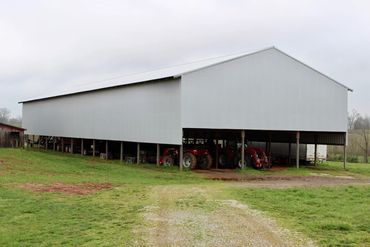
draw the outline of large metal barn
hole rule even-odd
[[[248,156],[246,142],[266,142],[265,152],[271,156],[271,142],[285,143],[290,147],[292,143],[296,145],[296,151],[292,158],[299,167],[299,144],[314,144],[343,145],[345,153],[347,129],[347,95],[351,89],[295,59],[274,47],[251,53],[221,57],[122,78],[62,94],[51,95],[22,101],[23,105],[23,125],[29,138],[27,142],[32,142],[35,135],[40,137],[37,142],[45,148],[84,154],[101,155],[105,158],[114,158],[134,162],[145,162],[152,161],[158,164],[164,162],[160,156],[166,150],[167,154],[175,152],[180,169],[189,168],[189,156],[183,157],[191,149],[193,156],[209,153],[212,157],[212,167],[219,167],[220,151],[233,142],[242,168],[246,165]],[[144,151],[154,155],[140,158]],[[292,157],[289,150],[289,162]]]

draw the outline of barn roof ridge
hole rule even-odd
[[[71,95],[79,94],[125,86],[130,85],[155,81],[169,79],[178,78],[183,75],[204,69],[210,67],[225,63],[245,57],[257,54],[268,50],[273,49],[295,61],[318,73],[326,78],[350,91],[354,91],[352,89],[337,81],[295,58],[282,51],[274,46],[269,47],[252,52],[242,52],[199,60],[191,62],[148,71],[130,74],[116,77],[106,80],[99,81],[92,83],[77,85],[81,87],[86,86],[85,89],[70,90],[58,93],[46,95],[18,102],[19,103],[24,103]],[[92,86],[98,83],[104,83],[104,85],[98,86]]]

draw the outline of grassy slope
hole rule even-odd
[[[255,175],[279,175],[300,176],[308,176],[312,175],[316,173],[323,174],[328,174],[336,176],[352,176],[356,177],[365,178],[370,176],[370,164],[358,163],[347,163],[345,170],[343,167],[343,162],[328,161],[323,163],[316,166],[301,166],[299,170],[294,167],[288,167],[284,169],[280,170],[269,170],[265,171],[257,170],[251,168],[247,168],[244,170],[238,172]]]
[[[151,203],[149,192],[152,185],[208,184],[207,188],[217,190],[228,187],[223,193],[224,198],[235,198],[269,214],[277,218],[283,225],[303,232],[323,245],[359,245],[370,246],[370,191],[369,187],[314,188],[306,189],[302,188],[278,190],[266,189],[235,188],[228,184],[221,186],[211,186],[220,182],[207,181],[190,172],[179,173],[176,168],[170,169],[157,168],[153,165],[141,166],[124,166],[117,162],[108,162],[76,155],[37,152],[9,149],[0,149],[0,246],[18,245],[101,245],[105,246],[130,245],[141,243],[141,235],[134,232],[144,223],[139,214],[145,206]],[[102,183],[112,183],[116,188],[85,196],[68,195],[55,193],[36,193],[18,189],[19,185],[25,183],[56,183],[54,182],[71,183],[93,182]],[[277,172],[277,174],[304,175],[319,171],[336,175],[352,175],[361,174],[370,175],[370,166],[349,164],[349,171],[342,171],[340,163],[331,163],[315,168],[306,168],[299,171],[292,169]],[[267,174],[260,171],[249,171],[255,175]]]
[[[231,194],[243,202],[253,206],[254,208],[265,211],[271,216],[278,219],[282,224],[289,228],[297,230],[318,241],[318,243],[324,246],[370,246],[370,187],[350,187],[330,188],[282,189],[281,190],[267,189],[236,189],[230,190]]]
[[[232,196],[247,204],[251,205],[255,208],[266,212],[287,227],[304,233],[311,238],[318,241],[321,246],[370,246],[370,186],[345,186],[347,187],[329,188],[303,188],[281,189],[237,189],[233,188],[228,191]],[[367,179],[370,175],[370,164],[352,163],[348,163],[344,171],[342,162],[326,162],[316,167],[302,167],[298,170],[294,167],[279,171],[266,172],[253,170],[251,173],[255,175],[279,175],[308,176],[314,173],[323,174],[321,173],[339,176],[353,176]]]
[[[121,165],[117,162],[108,162],[75,156],[35,152],[22,150],[0,149],[0,246],[33,244],[38,245],[105,245],[110,246],[127,244],[131,245],[140,240],[140,236],[135,235],[133,231],[143,222],[139,215],[140,211],[146,204],[148,197],[148,190],[151,185],[166,184],[174,184],[201,183],[205,181],[188,172],[180,174],[174,169],[158,169],[151,166],[130,167]],[[35,193],[16,188],[19,184],[28,183],[80,183],[85,182],[112,183],[116,188],[85,196],[79,196],[54,193]]]

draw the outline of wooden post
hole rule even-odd
[[[181,144],[179,148],[179,167],[180,171],[183,171],[183,145]]]
[[[317,143],[315,143],[314,150],[314,164],[316,167],[317,163]]]
[[[346,161],[347,159],[346,155],[347,157],[346,149],[346,145],[344,145],[343,148],[344,155],[342,156],[344,157],[343,164],[345,170],[346,168]]]
[[[70,149],[70,153],[73,154],[73,146],[74,142],[73,144],[73,138],[71,138],[71,144]]]
[[[299,169],[299,156],[300,152],[299,148],[300,142],[300,133],[298,130],[296,133],[296,168]]]
[[[288,153],[288,165],[291,165],[291,142],[289,142]]]
[[[108,160],[108,151],[109,153],[108,146],[108,142],[106,139],[106,145],[105,149],[106,155],[106,160]]]
[[[48,148],[47,145],[48,147],[47,143],[48,145],[48,137],[46,135],[45,140],[45,150],[49,149]]]
[[[136,159],[137,162],[135,163],[140,164],[140,143],[137,143],[137,161]]]
[[[64,151],[64,139],[62,136],[61,142],[62,154]]]
[[[56,137],[54,137],[53,147],[53,151],[56,151]]]
[[[84,154],[84,142],[82,138],[81,140],[81,156],[85,155]]]
[[[265,151],[266,155],[270,154],[268,152],[268,141],[266,141],[265,144]]]
[[[344,151],[343,156],[343,163],[344,169],[346,169],[347,157],[346,147],[347,145],[347,132],[346,134],[343,147],[343,153]]]
[[[156,159],[156,165],[159,166],[160,164],[160,146],[161,145],[157,144]]]
[[[93,157],[95,157],[95,149],[96,151],[95,139],[93,139]]]
[[[218,146],[219,141],[220,140],[216,139],[216,159],[215,163],[216,161],[215,165],[216,169],[218,169],[219,161],[219,144]]]
[[[120,162],[123,162],[123,141],[121,141],[120,146]]]
[[[245,150],[244,146],[245,142],[245,132],[243,129],[241,132],[241,163],[242,161],[241,166],[241,168],[244,169],[245,167]]]

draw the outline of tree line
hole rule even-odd
[[[368,164],[369,152],[370,130],[370,116],[360,114],[357,110],[353,109],[348,115],[348,153],[351,155],[362,155],[364,158],[364,162]]]
[[[22,123],[22,118],[20,117],[11,117],[11,113],[9,109],[7,108],[0,108],[0,123],[2,123],[9,124],[14,126],[21,127]]]

